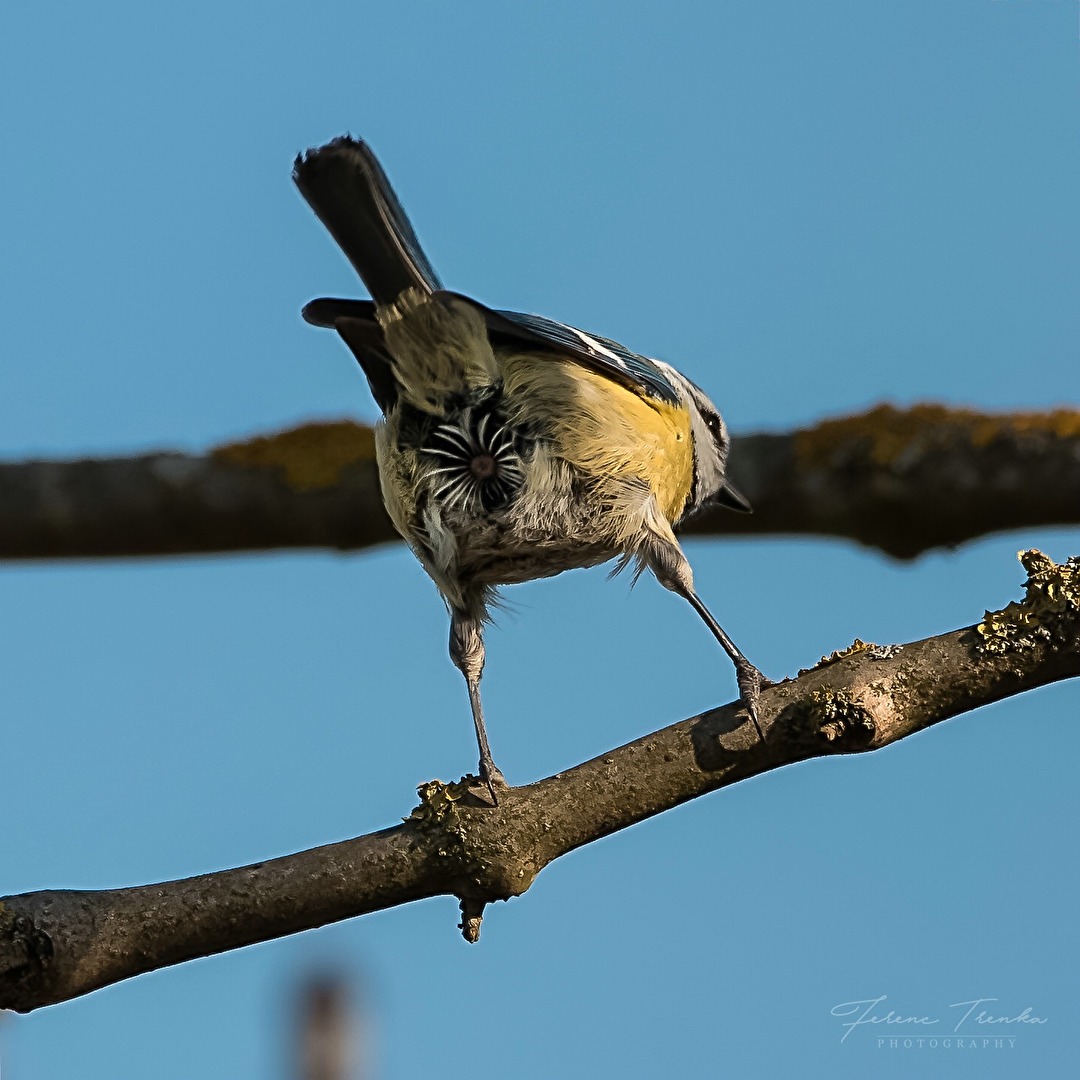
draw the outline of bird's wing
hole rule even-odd
[[[484,315],[490,338],[497,347],[520,349],[537,355],[548,354],[569,358],[616,381],[642,396],[655,398],[677,406],[681,400],[678,390],[662,366],[614,341],[541,316],[491,309],[459,294],[440,291],[434,295],[462,300],[474,306]],[[373,341],[370,336],[346,333],[345,324],[360,322],[375,325],[375,304],[371,301],[322,298],[312,301],[303,308],[303,318],[312,325],[337,329],[367,372],[369,368],[370,352]]]
[[[659,399],[677,405],[681,400],[678,390],[662,366],[653,360],[628,349],[620,343],[541,316],[501,310],[488,309],[470,300],[477,307],[484,312],[490,337],[496,345],[528,345],[532,351],[539,346],[544,351],[567,357],[624,385],[638,394]]]

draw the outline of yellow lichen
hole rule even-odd
[[[884,660],[891,659],[899,653],[903,647],[898,645],[887,645],[883,646],[866,642],[856,638],[850,646],[822,657],[812,668],[799,670],[799,676],[805,675],[853,656],[857,655],[874,660]]]
[[[310,491],[334,486],[339,482],[342,469],[358,462],[374,461],[374,433],[370,428],[351,421],[308,423],[276,434],[223,445],[213,450],[211,456],[218,461],[233,465],[281,470],[286,483],[296,491]]]
[[[827,656],[823,656],[816,666],[818,668],[832,664],[847,657],[858,653],[863,652],[872,647],[871,645],[857,638],[855,638],[852,644],[845,649],[837,650]]]
[[[817,725],[820,735],[829,742],[845,739],[866,743],[872,738],[875,732],[874,721],[865,705],[854,698],[848,690],[826,687],[811,692],[806,698],[803,706],[807,713]]]
[[[984,620],[975,627],[979,639],[977,647],[982,652],[999,654],[1033,648],[1036,644],[1063,640],[1062,628],[1072,622],[1061,617],[1080,611],[1080,558],[1074,556],[1063,564],[1057,564],[1042,552],[1032,549],[1017,554],[1028,575],[1024,601],[1010,603],[1001,610],[985,613]]]
[[[1029,575],[1025,584],[1026,602],[1038,611],[1045,613],[1060,614],[1066,611],[1080,609],[1080,563],[1075,556],[1063,565],[1058,564],[1036,548],[1018,553],[1018,557]]]
[[[443,822],[456,809],[455,805],[469,793],[469,785],[463,781],[448,784],[438,780],[433,780],[419,785],[417,789],[421,802],[410,814],[410,819],[431,824]]]
[[[933,404],[921,404],[906,408],[883,404],[859,415],[828,420],[795,435],[795,450],[798,461],[808,467],[821,467],[829,464],[838,452],[849,454],[855,451],[879,467],[893,465],[910,446],[929,442],[934,445],[964,441],[976,448],[985,448],[1000,439],[1038,436],[1073,439],[1080,438],[1080,410],[1064,408],[1039,412],[991,414]]]

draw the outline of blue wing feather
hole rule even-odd
[[[435,296],[451,297],[470,303],[483,313],[493,344],[504,347],[521,348],[567,357],[620,383],[638,394],[676,405],[681,401],[678,390],[662,367],[649,358],[633,352],[617,342],[541,316],[488,308],[461,294],[439,291]],[[303,318],[312,325],[338,329],[338,319],[356,320],[377,326],[373,301],[323,298],[312,301],[303,308]],[[356,354],[366,368],[365,359]]]
[[[634,352],[617,342],[541,316],[485,308],[477,304],[486,313],[489,332],[496,340],[502,335],[530,343],[571,358],[619,382],[638,393],[678,405],[681,399],[678,390],[662,367],[649,358]]]

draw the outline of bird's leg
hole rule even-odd
[[[765,683],[765,678],[758,668],[752,664],[738,648],[712,615],[697,594],[692,590],[681,593],[695,609],[732,660],[735,668],[740,697],[748,712],[760,739],[764,742],[764,734],[759,722],[758,707],[762,688]]]
[[[758,668],[751,663],[723,629],[694,590],[692,570],[678,543],[656,544],[646,555],[646,561],[661,584],[687,600],[705,623],[732,661],[735,668],[740,697],[761,740],[764,741],[764,734],[760,725],[758,712],[761,690],[768,682]]]
[[[494,805],[498,804],[496,785],[505,786],[505,780],[493,761],[485,727],[480,692],[480,682],[485,660],[482,620],[457,609],[452,609],[449,645],[451,659],[464,676],[466,680],[479,750],[479,774],[489,790]]]

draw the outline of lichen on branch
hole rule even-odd
[[[914,642],[881,646],[859,641],[763,692],[760,715],[767,739],[760,742],[738,702],[682,721],[545,779],[501,791],[497,809],[474,795],[471,782],[421,784],[419,805],[397,827],[253,865],[150,886],[100,891],[42,891],[0,900],[0,1007],[25,1011],[74,997],[133,975],[427,897],[452,896],[460,902],[460,930],[470,942],[478,939],[485,905],[525,893],[541,869],[568,852],[692,799],[784,765],[833,754],[871,751],[983,704],[1080,674],[1080,558],[1057,564],[1037,550],[1020,553],[1027,575],[1024,598],[988,615],[977,624]]]

